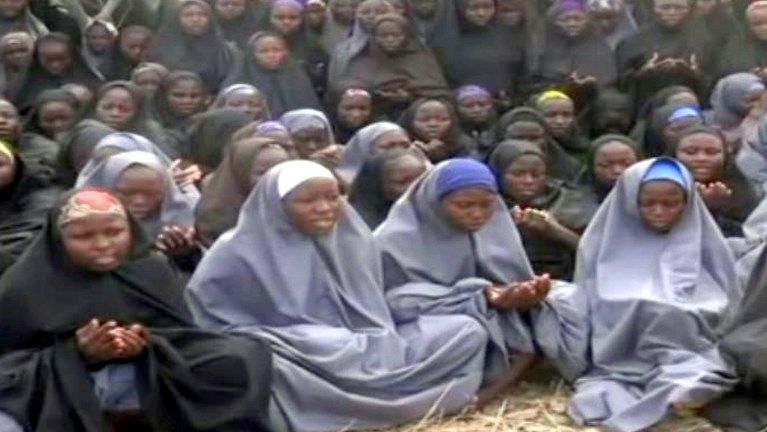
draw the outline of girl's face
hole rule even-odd
[[[414,13],[419,17],[426,19],[434,17],[436,13],[438,5],[437,0],[411,0],[410,4]]]
[[[392,21],[387,21],[380,24],[375,28],[374,35],[374,41],[385,53],[392,54],[396,53],[402,50],[407,38],[407,33],[400,23]]]
[[[384,166],[381,179],[382,185],[382,193],[385,200],[389,202],[394,202],[407,191],[408,187],[424,173],[428,169],[425,161],[412,154],[407,154],[392,161]]]
[[[356,11],[359,5],[359,0],[332,0],[330,3],[330,10],[334,20],[339,23],[345,25],[351,25],[354,23],[356,15]]]
[[[67,103],[59,101],[52,101],[46,103],[41,106],[38,115],[40,128],[44,131],[45,135],[52,138],[62,133],[69,131],[75,124],[77,113],[74,107]]]
[[[586,29],[588,22],[588,18],[585,12],[579,11],[566,11],[561,13],[556,17],[555,22],[556,27],[566,36],[570,38],[575,38],[580,36]]]
[[[18,68],[27,68],[31,63],[33,56],[33,50],[32,46],[22,41],[17,40],[8,42],[2,47],[3,57],[3,61],[8,65]]]
[[[285,3],[278,3],[273,6],[270,21],[271,25],[275,30],[284,35],[289,35],[295,33],[301,27],[303,20],[303,11],[299,8],[291,4]]]
[[[323,128],[312,127],[299,130],[291,134],[297,153],[300,158],[307,158],[319,151],[331,145],[331,144],[328,140],[327,131]]]
[[[154,94],[158,89],[163,78],[157,71],[147,70],[133,77],[133,82],[139,87],[144,90],[146,94]]]
[[[21,129],[20,117],[14,105],[9,102],[0,100],[0,139],[13,143],[18,141]]]
[[[210,30],[211,24],[211,17],[208,11],[200,5],[194,4],[189,4],[180,11],[180,23],[183,30],[187,35],[194,36],[201,36],[206,34]]]
[[[702,125],[703,121],[697,117],[691,117],[687,118],[682,118],[674,121],[665,126],[662,132],[663,138],[667,146],[676,143],[681,135],[689,128],[695,126]]]
[[[236,19],[242,16],[246,10],[246,0],[217,0],[214,7],[217,15],[222,19],[226,21]]]
[[[313,30],[317,30],[318,31],[322,29],[325,23],[326,15],[326,9],[320,4],[316,3],[312,3],[307,5],[305,10],[303,19],[307,27]]]
[[[5,188],[12,183],[16,175],[16,165],[14,159],[4,154],[0,154],[0,190]]]
[[[453,120],[449,108],[443,103],[439,101],[427,101],[417,108],[414,116],[413,127],[417,136],[424,140],[440,139],[444,138],[452,126]]]
[[[498,19],[505,25],[510,28],[516,28],[524,24],[525,16],[524,8],[520,1],[513,0],[507,0],[498,2]]]
[[[159,213],[166,193],[163,175],[150,168],[142,166],[134,166],[125,170],[121,175],[115,187],[116,192],[125,204],[129,213],[137,220],[141,221],[146,219]]]
[[[482,188],[464,188],[451,193],[444,197],[441,201],[441,207],[448,220],[453,226],[461,231],[470,233],[478,231],[491,219],[497,208],[497,194]]]
[[[129,125],[136,115],[138,111],[135,100],[129,91],[123,88],[113,88],[104,93],[95,106],[98,119],[105,124],[115,129],[119,130]]]
[[[168,90],[167,95],[167,102],[170,108],[177,114],[185,116],[190,116],[203,110],[204,109],[205,97],[204,90],[200,82],[192,79],[181,79],[172,84]]]
[[[395,130],[383,134],[374,141],[374,148],[376,152],[381,152],[394,149],[408,149],[411,144],[409,137],[405,131]]]
[[[628,168],[638,161],[637,155],[631,147],[620,141],[613,141],[603,145],[595,152],[594,156],[593,167],[595,180],[602,185],[611,187],[614,186],[621,174]]]
[[[676,149],[676,158],[686,166],[692,173],[696,181],[702,183],[709,183],[720,179],[725,166],[726,157],[725,150],[725,144],[719,137],[705,133],[697,133],[683,137],[679,142]]]
[[[758,7],[749,12],[746,16],[749,28],[756,38],[762,41],[767,41],[767,7]]]
[[[394,12],[394,8],[388,2],[379,0],[368,0],[359,5],[357,12],[357,18],[362,29],[368,33],[372,31],[374,23],[377,18],[386,14]]]
[[[552,135],[556,138],[564,138],[568,136],[574,124],[575,117],[574,112],[574,106],[572,100],[561,98],[557,98],[548,100],[540,104],[540,110]]]
[[[470,122],[472,124],[479,125],[484,124],[490,120],[493,109],[493,103],[492,99],[489,95],[463,96],[457,103],[457,107],[458,113],[462,120]]]
[[[102,54],[106,52],[114,45],[115,39],[114,35],[108,31],[108,29],[103,25],[93,25],[86,30],[86,44],[91,51],[96,54]]]
[[[512,123],[507,127],[505,137],[508,139],[520,140],[529,142],[534,144],[545,151],[546,145],[546,132],[543,126],[536,122],[532,121],[519,121]]]
[[[240,110],[248,115],[253,120],[264,120],[266,113],[266,106],[264,98],[262,96],[251,91],[239,91],[225,96],[223,108],[231,108]]]
[[[60,229],[62,242],[71,261],[78,267],[95,272],[106,272],[116,269],[125,259],[130,251],[132,245],[131,230],[128,221],[123,217],[117,215],[101,214],[93,214],[72,220]]]
[[[151,40],[151,35],[148,33],[132,32],[120,38],[120,50],[125,57],[136,64],[144,60]]]
[[[52,75],[57,76],[63,75],[71,68],[73,61],[72,54],[69,45],[63,42],[57,41],[49,41],[39,45],[38,50],[38,60],[43,69]]]
[[[284,148],[275,145],[264,149],[257,153],[252,162],[251,169],[249,176],[249,184],[251,188],[255,187],[256,185],[266,172],[273,167],[281,163],[289,160],[290,156]]]
[[[680,220],[684,212],[687,200],[685,191],[678,185],[672,181],[664,180],[656,180],[644,183],[639,190],[638,205],[641,218],[647,227],[655,231],[665,233],[670,231]]]
[[[654,12],[661,23],[667,28],[677,28],[686,20],[690,12],[690,5],[688,0],[654,0]]]
[[[372,113],[372,100],[368,95],[360,94],[349,94],[347,93],[342,96],[337,109],[338,120],[341,125],[348,128],[354,128],[362,126],[369,120]]]
[[[266,70],[277,70],[286,60],[289,53],[287,45],[283,39],[271,36],[266,36],[261,38],[255,43],[253,55],[257,63]]]
[[[341,196],[338,184],[334,179],[316,178],[305,182],[288,194],[284,201],[284,208],[293,226],[298,230],[312,236],[319,236],[329,233],[337,223],[342,213]]]
[[[519,203],[525,205],[530,203],[545,190],[547,179],[547,175],[545,161],[536,155],[528,154],[520,156],[510,163],[503,175],[503,189],[509,196]]]
[[[476,26],[485,26],[494,18],[496,8],[494,0],[468,0],[464,14],[467,21]]]

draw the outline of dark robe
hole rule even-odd
[[[142,409],[149,418],[152,431],[186,430],[205,431],[268,431],[268,409],[271,374],[271,355],[267,345],[255,339],[231,337],[195,328],[175,276],[164,258],[149,252],[149,244],[139,235],[140,229],[133,225],[134,246],[131,254],[119,268],[110,272],[94,273],[79,269],[69,261],[56,224],[60,211],[57,207],[50,214],[48,226],[23,258],[0,278],[0,344],[3,353],[0,362],[6,378],[0,398],[0,410],[10,415],[28,430],[55,430],[65,432],[102,432],[108,430],[91,383],[89,372],[111,364],[126,363],[134,365]],[[94,317],[114,320],[124,324],[138,322],[150,328],[151,336],[147,348],[135,359],[91,365],[85,364],[77,346],[75,331]]]
[[[546,84],[560,84],[569,81],[569,77],[575,72],[580,77],[593,76],[599,85],[611,85],[616,81],[617,73],[614,53],[603,36],[588,27],[580,37],[571,38],[561,33],[559,29],[550,24],[546,36],[538,79]]]
[[[742,72],[749,72],[756,68],[760,68],[767,67],[767,41],[760,40],[748,29],[734,33],[720,53],[718,69],[718,76],[725,76],[733,73]]]
[[[239,50],[225,40],[213,18],[213,13],[208,3],[202,0],[184,0],[181,5],[194,4],[200,5],[208,10],[211,20],[211,27],[206,34],[198,36],[189,35],[185,33],[180,23],[179,13],[175,18],[164,23],[154,38],[148,53],[148,60],[160,63],[172,70],[187,70],[196,72],[201,76],[209,91],[216,93],[222,88],[223,82],[240,56]]]
[[[263,30],[267,27],[269,18],[269,9],[265,2],[261,0],[250,0],[246,2],[246,8],[243,14],[239,17],[229,20],[225,20],[217,15],[216,20],[223,36],[226,40],[234,44],[239,48],[244,50],[251,36],[257,32]]]
[[[247,55],[234,69],[225,82],[225,86],[242,83],[251,84],[263,92],[267,99],[267,103],[275,119],[287,111],[304,108],[320,109],[321,105],[309,77],[301,65],[292,59],[288,60],[276,70],[266,70],[258,64],[252,55]],[[246,50],[247,54],[253,52],[253,47],[258,40],[269,33],[260,33],[259,35],[251,39]]]
[[[251,122],[251,118],[245,113],[237,109],[224,108],[212,110],[198,114],[190,118],[183,129],[183,137],[179,147],[181,154],[183,158],[201,166],[206,171],[211,171],[217,168],[221,162],[224,151],[232,137],[237,131]]]

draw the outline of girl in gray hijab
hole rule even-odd
[[[575,391],[569,406],[569,414],[578,424],[601,424],[611,429],[626,432],[644,430],[660,420],[671,410],[698,408],[731,388],[734,383],[732,372],[717,351],[715,330],[727,310],[739,301],[741,292],[736,276],[734,260],[725,240],[698,194],[692,176],[682,164],[672,158],[657,158],[638,163],[624,172],[582,236],[577,261],[575,282],[589,303],[591,368],[575,384]]]
[[[187,300],[198,325],[268,339],[274,350],[272,417],[275,429],[318,432],[381,427],[420,418],[432,409],[453,413],[472,401],[482,379],[487,335],[475,320],[460,315],[424,316],[401,325],[395,324],[384,296],[380,257],[366,224],[340,196],[338,183],[328,169],[309,161],[289,161],[272,168],[260,181],[243,206],[236,228],[219,238],[201,262],[187,289]]]
[[[349,186],[353,183],[359,171],[368,159],[384,150],[399,148],[408,149],[411,144],[407,132],[397,124],[389,122],[376,122],[361,129],[354,135],[346,145],[339,166],[336,170],[336,174]]]
[[[374,233],[378,245],[382,250],[387,299],[397,322],[406,322],[420,316],[447,313],[467,314],[478,320],[489,331],[491,344],[486,363],[486,375],[492,383],[481,396],[483,402],[493,397],[498,384],[508,378],[539,349],[553,360],[565,378],[572,378],[583,372],[587,337],[580,312],[585,310],[585,305],[578,305],[573,286],[557,282],[547,299],[549,276],[534,276],[516,227],[497,190],[496,181],[489,169],[480,163],[469,159],[453,159],[441,163],[421,177],[393,206],[387,218]],[[473,208],[466,210],[467,219],[450,208],[454,205]],[[510,356],[514,359],[513,369],[507,372]]]

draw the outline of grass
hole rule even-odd
[[[441,418],[437,416],[428,416],[418,422],[389,429],[382,432],[577,432],[598,432],[602,430],[594,427],[579,427],[570,420],[566,413],[566,405],[570,391],[562,380],[554,377],[552,371],[542,368],[537,368],[518,386],[510,390],[505,398],[489,406],[480,412],[468,410],[460,414]],[[654,432],[719,432],[724,431],[712,425],[704,419],[691,415],[672,417],[650,430]]]

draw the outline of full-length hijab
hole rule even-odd
[[[197,322],[205,327],[267,337],[275,351],[274,402],[294,431],[331,431],[388,425],[422,417],[434,404],[438,410],[455,411],[471,400],[481,381],[486,337],[479,325],[467,317],[455,316],[423,317],[399,326],[394,323],[384,297],[380,257],[367,227],[348,204],[342,203],[340,219],[328,234],[316,237],[305,234],[293,227],[284,209],[280,191],[281,184],[309,179],[298,170],[318,172],[319,165],[306,161],[290,161],[272,168],[262,179],[244,204],[237,226],[217,241],[200,264],[187,289],[187,299]]]
[[[622,431],[635,431],[647,428],[662,419],[674,404],[700,406],[726,391],[734,384],[730,369],[719,355],[715,331],[727,309],[739,301],[741,293],[736,276],[734,259],[722,235],[697,194],[692,177],[680,163],[670,159],[684,179],[687,204],[681,219],[668,233],[660,233],[646,227],[639,215],[638,196],[643,179],[657,158],[637,163],[623,173],[610,195],[603,203],[581,239],[574,281],[589,302],[591,335],[591,369],[578,380],[569,410],[576,422],[597,423]]]
[[[133,226],[133,250],[119,268],[105,273],[94,273],[79,269],[70,261],[62,243],[57,223],[62,204],[49,213],[47,228],[30,247],[28,253],[0,279],[0,342],[2,371],[13,378],[5,381],[0,401],[0,410],[10,415],[27,430],[52,430],[72,432],[100,432],[108,430],[92,387],[89,371],[77,347],[73,332],[95,317],[113,319],[121,323],[140,322],[151,329],[152,337],[143,355],[133,359],[142,407],[151,418],[151,431],[184,430],[209,431],[268,431],[266,423],[271,373],[271,365],[268,347],[257,341],[226,336],[194,328],[176,279],[166,260],[149,252],[149,246],[137,227]]]

